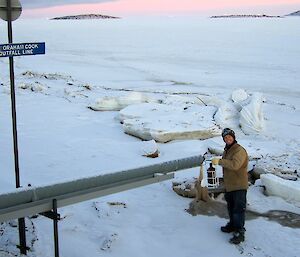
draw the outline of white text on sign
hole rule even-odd
[[[10,44],[0,45],[0,57],[9,57],[26,55],[45,54],[45,44],[43,43],[23,43],[21,44]]]

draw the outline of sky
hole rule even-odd
[[[125,15],[164,14],[168,15],[185,14],[218,14],[241,13],[249,14],[252,13],[258,14],[262,13],[269,14],[277,14],[281,15],[296,11],[300,9],[300,0],[50,0],[20,0],[24,10],[23,12],[23,16],[28,17],[43,17],[78,14],[95,13],[114,15]]]

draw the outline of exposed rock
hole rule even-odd
[[[51,18],[51,20],[75,20],[92,19],[120,19],[120,17],[111,16],[98,14],[84,14],[82,15],[66,16]]]
[[[26,83],[20,83],[19,88],[25,90],[29,88],[30,88],[30,84]]]
[[[212,16],[209,18],[284,18],[281,16],[276,16],[261,14],[256,14],[252,15],[226,15]]]
[[[19,88],[25,90],[29,89],[33,92],[38,93],[46,92],[45,91],[49,88],[41,84],[36,82],[37,83],[20,83]]]
[[[285,16],[300,16],[300,10],[295,12],[294,12],[287,15]]]
[[[113,206],[120,206],[124,208],[128,208],[127,207],[126,203],[120,202],[107,202],[108,205]]]
[[[155,158],[159,157],[159,152],[157,149],[156,151],[152,153],[144,154],[143,156],[150,158]]]
[[[73,84],[74,82],[74,81],[71,76],[69,76],[57,73],[41,73],[29,71],[25,71],[27,72],[23,72],[22,75],[23,76],[27,78],[43,79],[52,80],[67,80],[68,83],[72,82]]]

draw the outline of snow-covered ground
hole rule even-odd
[[[238,141],[247,149],[251,158],[257,161],[257,166],[291,176],[299,177],[300,153],[300,100],[300,19],[218,20],[187,17],[158,18],[136,19],[77,21],[20,20],[14,22],[14,42],[46,42],[46,56],[14,58],[15,62],[17,109],[19,140],[21,182],[22,186],[46,184],[151,164],[206,152],[210,148],[220,153],[223,147],[222,139],[218,136],[204,140],[177,140],[158,144],[159,158],[152,159],[142,156],[146,143],[137,138],[124,133],[125,119],[121,125],[119,106],[133,108],[127,115],[138,114],[138,122],[130,124],[135,128],[144,118],[139,105],[165,105],[159,111],[147,116],[148,121],[167,129],[174,128],[174,116],[178,128],[194,129],[195,124],[191,120],[192,110],[206,109],[204,123],[224,126],[227,122],[236,128]],[[172,191],[170,181],[101,198],[58,210],[64,218],[59,224],[61,256],[85,256],[170,256],[181,257],[197,255],[210,256],[298,256],[300,251],[299,243],[300,229],[281,226],[277,223],[261,218],[246,222],[246,242],[242,244],[243,251],[227,243],[230,236],[219,233],[219,227],[227,221],[219,217],[192,216],[185,211],[189,205],[190,199],[181,198]],[[14,173],[10,107],[8,59],[0,58],[0,168],[1,172],[0,191],[4,192],[14,190]],[[29,256],[53,256],[51,222],[43,217],[27,220],[29,229],[28,236],[33,245]],[[261,212],[272,210],[285,210],[300,214],[299,203],[292,200],[288,202],[276,196],[265,197],[259,184],[250,188],[248,194],[249,208]],[[18,236],[12,224],[1,224],[0,257],[19,253],[14,246]],[[176,173],[176,180],[195,177],[199,174],[198,168]],[[6,23],[0,22],[1,43],[6,43]],[[101,105],[114,107],[114,111],[94,111],[89,108]],[[238,128],[247,120],[255,121],[256,129]],[[162,117],[161,110],[168,110],[167,119],[157,123],[157,116]],[[283,182],[294,184],[285,188],[300,188],[299,180]],[[213,108],[220,110],[215,114],[211,113]],[[273,179],[271,186],[277,186]],[[131,104],[138,104],[135,109]]]

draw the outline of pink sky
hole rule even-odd
[[[66,15],[88,13],[98,13],[114,15],[143,14],[186,14],[190,13],[211,14],[217,14],[229,12],[233,12],[279,14],[287,14],[285,13],[296,11],[300,9],[300,0],[238,0],[117,0],[119,1],[95,4],[83,4],[60,6],[48,8],[29,10],[24,10],[24,17]]]

